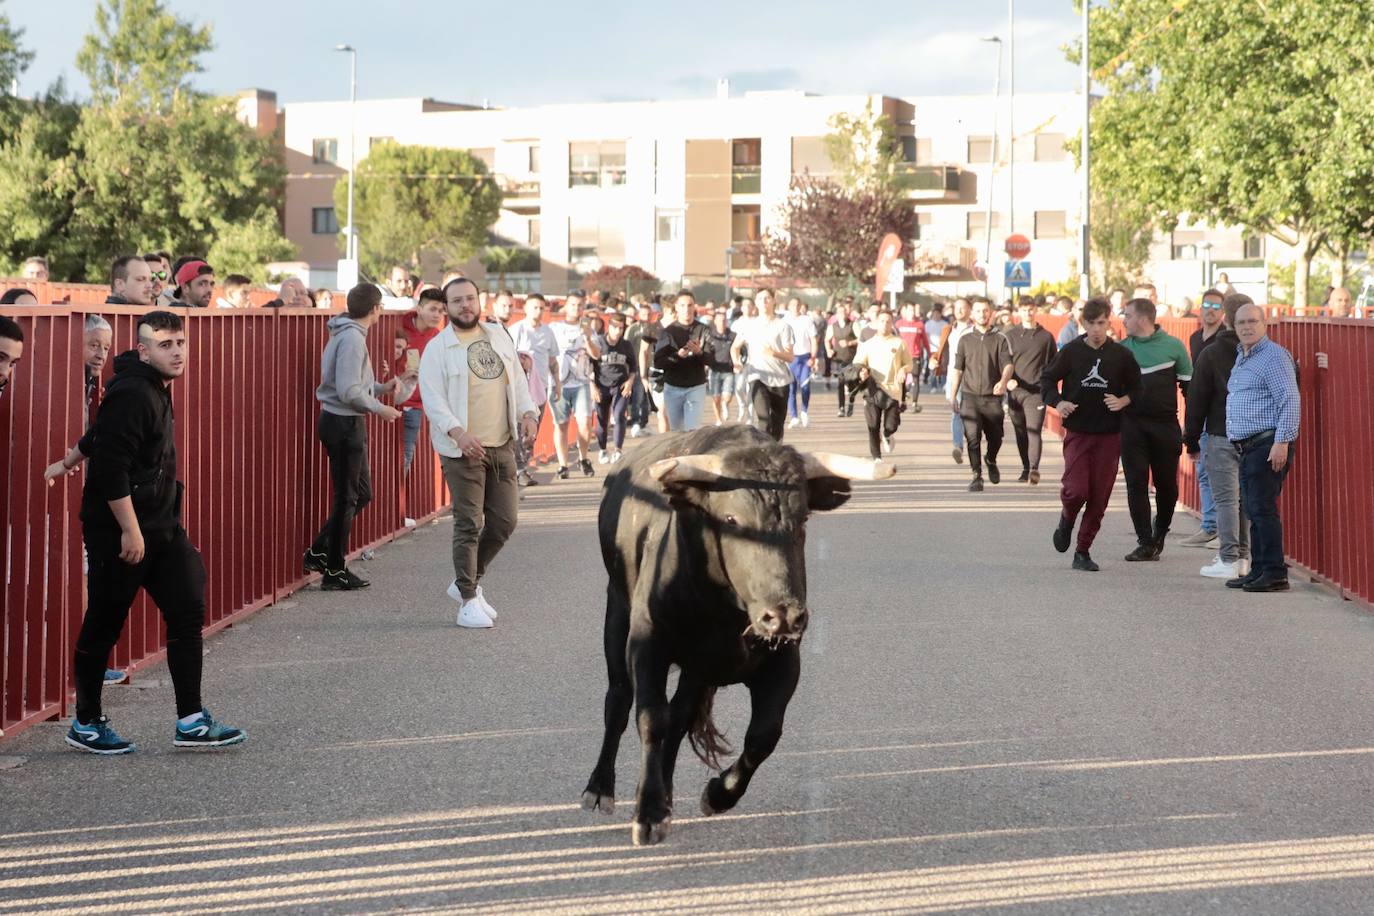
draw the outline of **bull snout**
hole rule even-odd
[[[804,607],[784,603],[764,610],[755,623],[755,629],[766,639],[782,638],[799,638],[805,631],[809,618],[809,611]]]

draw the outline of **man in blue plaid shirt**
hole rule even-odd
[[[1251,570],[1248,575],[1227,581],[1226,586],[1252,592],[1286,591],[1289,587],[1283,551],[1282,523],[1278,511],[1278,499],[1291,464],[1293,444],[1299,432],[1300,402],[1295,362],[1288,351],[1267,337],[1264,311],[1253,303],[1241,307],[1236,313],[1235,330],[1239,339],[1238,357],[1229,379],[1226,407],[1226,433],[1241,455],[1240,483],[1243,508],[1251,523]]]

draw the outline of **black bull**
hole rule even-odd
[[[800,453],[749,427],[734,426],[667,435],[639,449],[606,479],[598,526],[603,559],[609,577],[604,637],[609,683],[605,701],[605,733],[599,757],[583,795],[583,807],[612,813],[615,799],[615,759],[633,700],[643,756],[631,839],[639,846],[663,839],[671,816],[674,767],[684,736],[707,765],[720,770],[719,754],[730,753],[710,716],[714,694],[722,686],[743,682],[751,693],[751,716],[740,757],[706,784],[700,808],[707,815],[730,810],[742,797],[756,769],[775,749],[800,672],[799,642],[808,620],[805,565],[805,524],[810,512],[836,509],[850,497],[849,480],[892,476],[892,466],[839,455]],[[667,700],[667,679],[672,665],[681,669],[673,700]]]

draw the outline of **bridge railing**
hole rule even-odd
[[[206,631],[211,633],[305,585],[300,556],[326,516],[330,499],[327,460],[314,432],[319,410],[315,398],[328,315],[314,310],[185,310],[189,348],[187,375],[173,384],[179,472],[186,486],[182,521],[203,553],[209,574]],[[18,320],[26,337],[24,356],[0,402],[0,567],[4,571],[0,637],[0,735],[69,712],[72,686],[71,657],[85,604],[79,513],[83,472],[45,485],[42,472],[81,436],[83,429],[83,325],[87,313],[102,313],[114,327],[111,357],[133,347],[139,307],[65,305],[5,308],[3,313]],[[440,513],[450,499],[425,426],[408,479],[402,480],[402,423],[367,420],[374,499],[354,523],[352,553],[402,535],[406,516],[422,522]],[[143,596],[134,607],[111,663],[136,671],[162,658],[166,630],[155,607]],[[385,313],[369,335],[369,349],[379,377],[392,359],[398,313]],[[547,419],[535,455],[552,451]]]

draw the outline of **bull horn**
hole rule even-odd
[[[865,459],[847,455],[825,452],[802,452],[808,479],[827,476],[853,480],[878,480],[890,478],[896,473],[896,467],[886,462]]]
[[[723,472],[723,464],[719,455],[691,455],[659,460],[648,467],[649,475],[662,483],[688,482],[713,483],[721,477]]]

